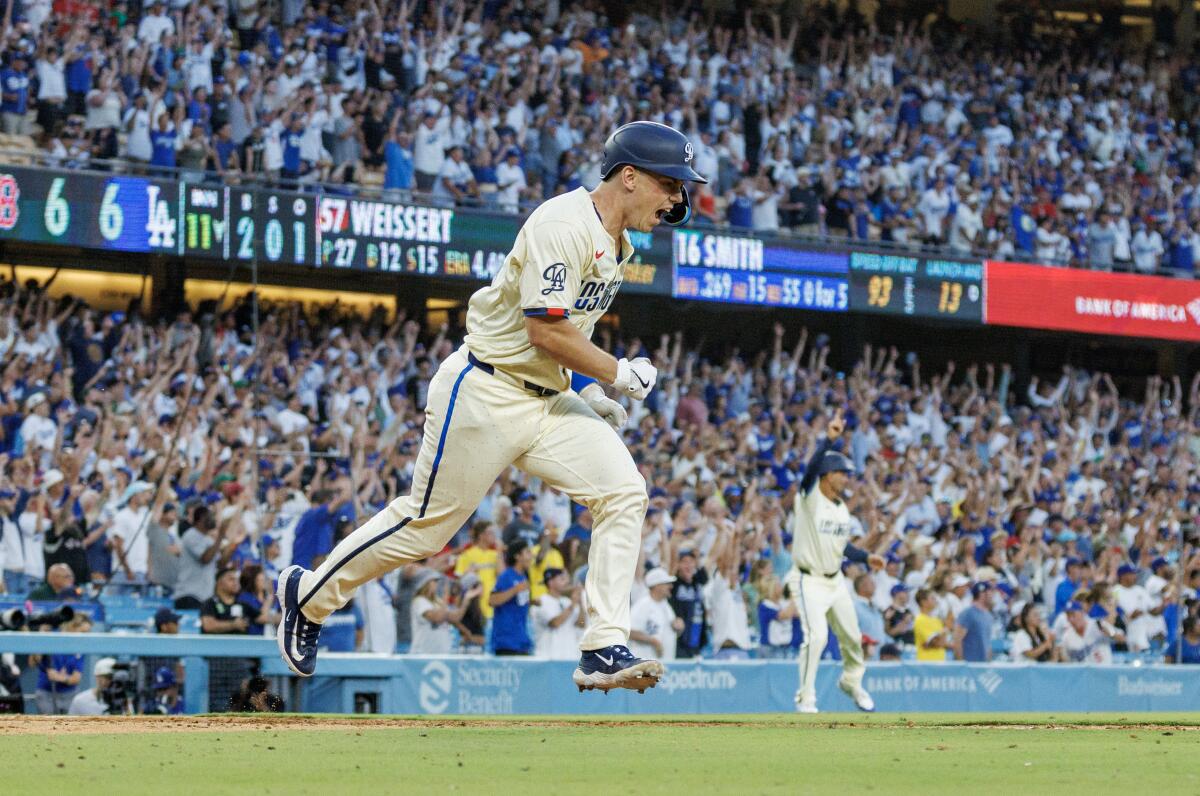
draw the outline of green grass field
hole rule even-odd
[[[222,718],[168,724],[128,722],[69,726],[67,722],[0,725],[4,762],[0,793],[264,793],[547,793],[626,794],[663,793],[1094,793],[1136,790],[1145,793],[1200,793],[1200,718],[1191,714],[1054,716],[1020,714],[875,716],[826,714],[817,716],[630,717],[626,718],[401,719],[390,723],[375,717],[258,717],[233,727]]]

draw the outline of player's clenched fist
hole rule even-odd
[[[599,383],[593,382],[582,389],[580,395],[593,411],[608,423],[615,429],[621,429],[628,420],[628,415],[624,407],[619,403],[607,397]]]
[[[637,400],[644,400],[653,388],[657,377],[657,370],[648,358],[641,357],[631,360],[623,358],[618,361],[617,376],[613,383],[613,387]]]

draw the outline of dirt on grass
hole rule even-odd
[[[24,716],[0,717],[0,736],[35,734],[112,734],[135,733],[235,731],[296,730],[333,730],[396,729],[467,726],[468,721],[434,720],[403,718],[326,718],[288,715],[239,716],[114,716],[80,717]],[[470,726],[519,727],[519,722],[489,721],[470,722]]]
[[[0,716],[0,736],[21,735],[183,733],[194,732],[320,730],[362,731],[379,729],[454,728],[497,729],[542,728],[552,726],[620,727],[666,725],[673,727],[758,727],[767,725],[782,726],[779,719],[758,721],[661,717],[649,720],[628,720],[601,718],[495,719],[412,718],[329,717],[280,714],[276,715],[134,716],[67,717],[55,716]],[[1050,721],[1043,723],[969,722],[926,723],[900,719],[896,721],[798,720],[795,727],[810,729],[832,729],[869,728],[887,730],[936,727],[943,730],[1120,730],[1174,732],[1200,732],[1200,725],[1161,723],[1116,723],[1098,722],[1093,724]]]

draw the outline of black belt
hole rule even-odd
[[[815,573],[801,566],[797,566],[797,569],[803,574],[811,576],[815,574],[821,574],[822,577],[831,578],[836,576],[840,573],[837,571],[827,574]]]
[[[481,370],[491,375],[499,377],[517,386],[521,386],[539,396],[546,397],[557,395],[560,391],[543,387],[532,382],[525,380],[497,371],[495,367],[477,358],[472,352],[468,351],[467,355],[470,363]]]

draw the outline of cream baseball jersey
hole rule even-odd
[[[622,283],[625,265],[634,251],[627,232],[618,242],[606,231],[586,189],[581,188],[549,200],[537,208],[524,223],[508,256],[491,284],[472,295],[468,306],[466,346],[481,360],[513,376],[560,392],[570,387],[570,372],[531,345],[525,327],[525,316],[563,316],[590,338],[598,319],[608,310]]]
[[[833,502],[821,492],[819,485],[815,484],[806,492],[800,492],[796,495],[793,523],[793,558],[796,565],[813,573],[825,575],[840,571],[844,552],[855,526],[845,502]]]

